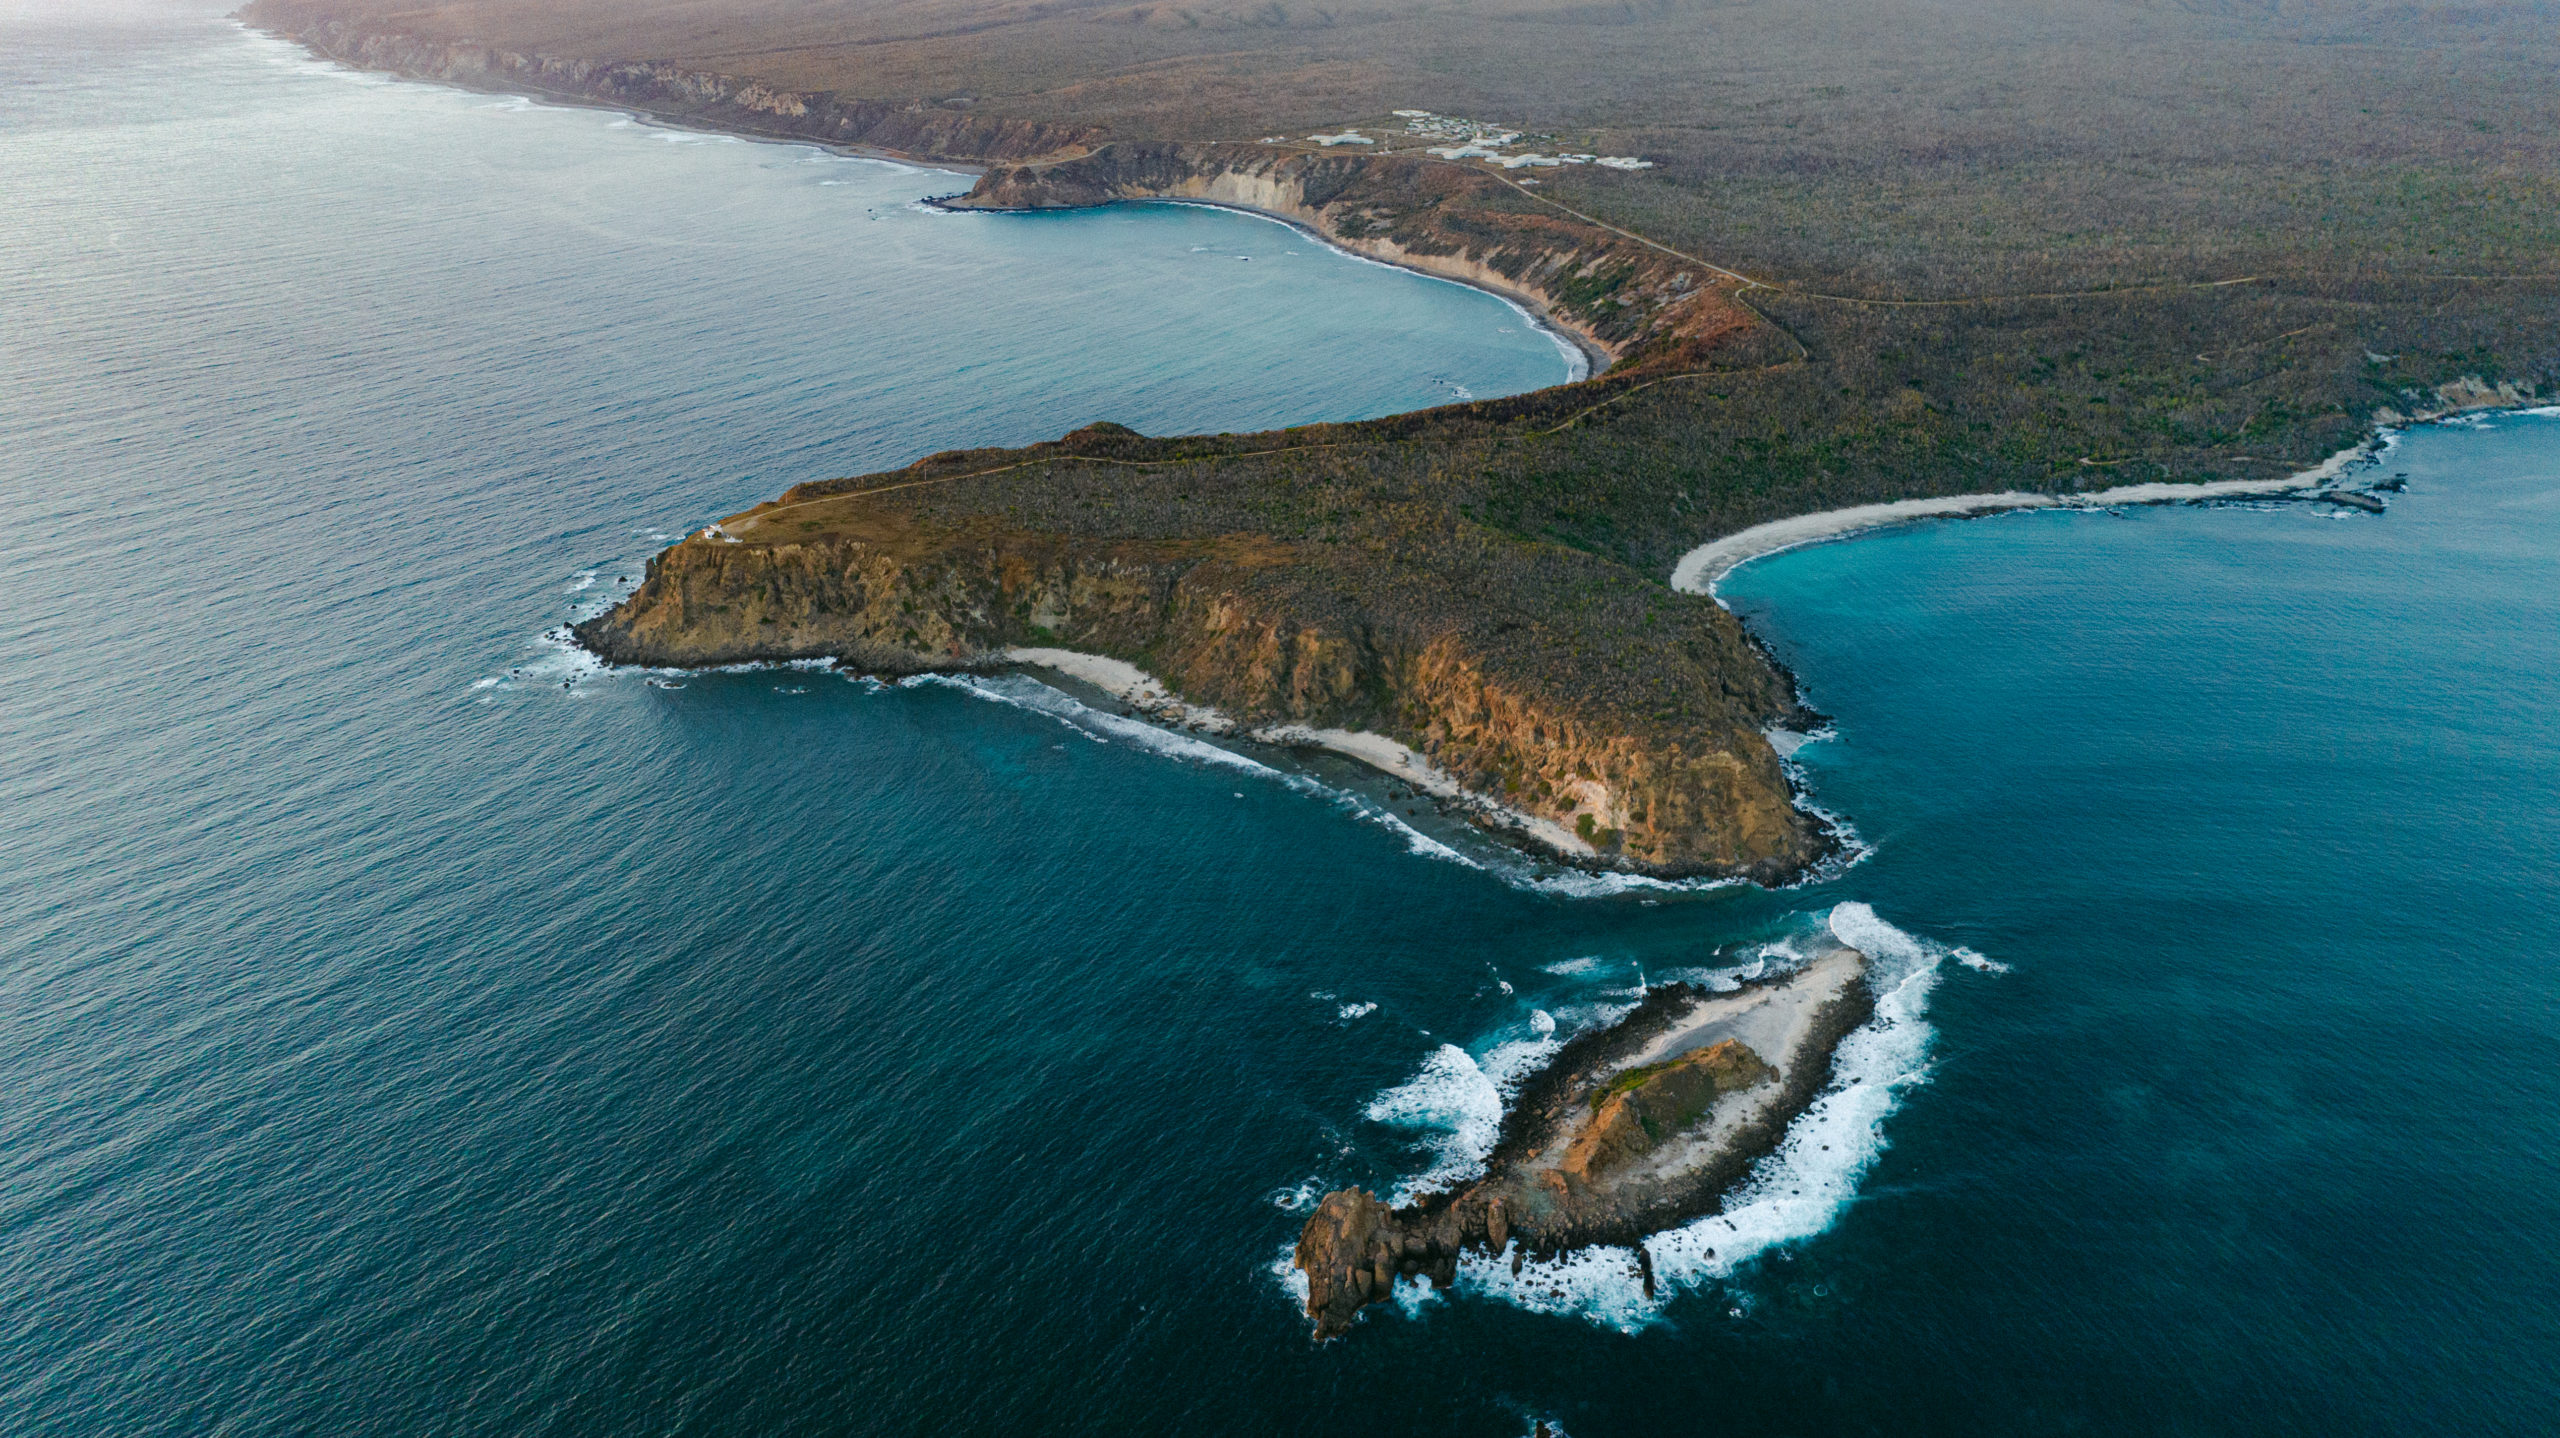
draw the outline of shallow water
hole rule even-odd
[[[1495,300],[1328,254],[1277,225],[1171,207],[1020,220],[908,209],[956,180],[335,72],[209,17],[13,17],[0,58],[0,619],[0,1429],[13,1433],[1372,1432],[1951,1431],[2523,1431],[2553,1396],[2552,763],[2560,422],[2518,418],[2408,440],[2413,487],[2382,520],[2231,510],[2028,516],[1913,529],[1764,560],[1727,582],[1841,725],[1800,759],[1875,854],[1819,889],[1571,894],[1478,850],[1439,852],[1320,767],[1185,751],[1025,684],[876,686],[818,670],[598,677],[542,638],[675,532],[805,479],[1112,418],[1158,433],[1340,418],[1553,382],[1565,360]],[[1894,995],[1838,1094],[1733,1215],[1657,1250],[1692,1286],[1649,1306],[1610,1255],[1513,1286],[1501,1269],[1312,1350],[1275,1264],[1316,1193],[1464,1171],[1509,1080],[1654,980],[1767,963],[1821,923],[1879,952]]]

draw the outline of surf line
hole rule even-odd
[[[1283,724],[1247,729],[1217,708],[1180,701],[1158,678],[1122,660],[1063,649],[1016,646],[996,653],[995,660],[1059,673],[1111,696],[1161,724],[1283,747],[1320,749],[1339,754],[1401,781],[1443,803],[1477,812],[1498,828],[1510,830],[1572,859],[1595,860],[1599,851],[1563,824],[1507,806],[1465,788],[1452,776],[1403,743],[1373,732]]]

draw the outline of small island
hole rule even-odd
[[[1508,1111],[1481,1180],[1392,1209],[1365,1189],[1328,1194],[1304,1226],[1292,1260],[1307,1282],[1306,1308],[1319,1341],[1345,1332],[1366,1305],[1388,1300],[1401,1280],[1452,1287],[1463,1253],[1509,1254],[1515,1273],[1532,1254],[1544,1259],[1595,1245],[1634,1246],[1648,1298],[1654,1287],[1644,1237],[1720,1210],[1724,1198],[1832,1080],[1835,1049],[1875,1011],[1863,953],[1835,945],[1788,972],[1719,992],[1679,983],[1656,987],[1622,1020],[1569,1041],[1524,1085]]]

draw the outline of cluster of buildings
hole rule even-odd
[[[1479,159],[1508,170],[1590,164],[1612,169],[1634,171],[1652,167],[1652,162],[1631,156],[1605,156],[1583,153],[1546,154],[1534,151],[1515,151],[1511,148],[1523,138],[1520,132],[1457,117],[1445,116],[1418,109],[1398,109],[1392,114],[1405,122],[1405,133],[1450,142],[1426,148],[1429,154],[1449,160]],[[1378,140],[1349,128],[1339,133],[1309,135],[1306,141],[1321,145],[1375,145]],[[1265,143],[1285,143],[1285,137],[1268,136]]]

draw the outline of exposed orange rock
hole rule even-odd
[[[1590,1182],[1608,1170],[1654,1150],[1665,1139],[1684,1130],[1712,1107],[1719,1095],[1739,1092],[1777,1077],[1777,1071],[1739,1041],[1728,1039],[1693,1054],[1619,1075],[1600,1100],[1592,1118],[1572,1140],[1557,1168],[1569,1181]]]

